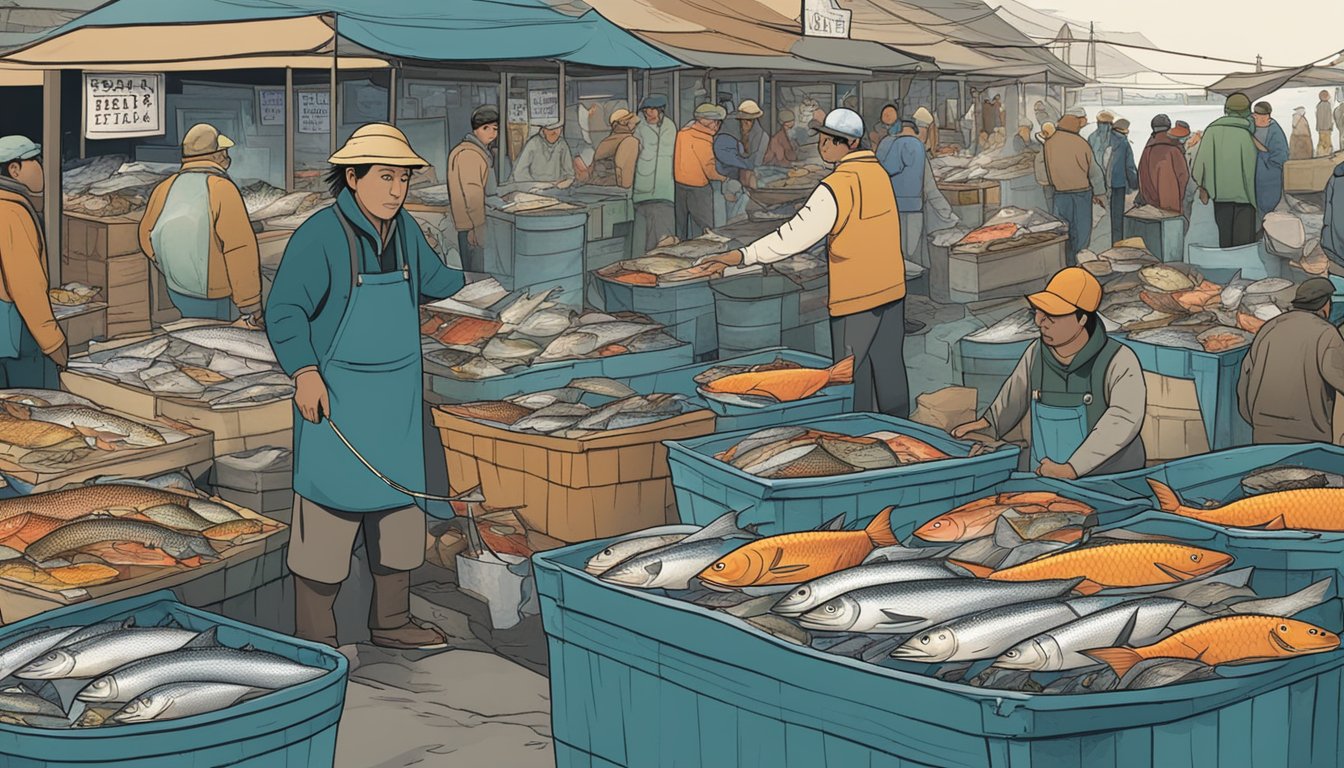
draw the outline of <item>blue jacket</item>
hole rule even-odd
[[[923,206],[926,148],[921,140],[914,136],[889,136],[882,141],[877,150],[877,158],[890,177],[899,212],[908,213],[921,211]]]
[[[1088,142],[1092,149],[1095,160],[1099,167],[1103,167],[1105,150],[1110,146],[1114,132],[1112,123],[1098,123],[1095,130],[1088,136]]]
[[[354,224],[364,272],[378,272],[378,235],[371,222],[359,209],[349,189],[342,191],[333,205],[313,215],[295,231],[285,250],[266,305],[266,331],[281,368],[290,376],[307,367],[320,365],[333,340],[351,295],[352,279],[349,249],[337,208]],[[464,286],[463,272],[446,267],[427,242],[417,222],[404,209],[397,214],[395,237],[400,239],[409,269],[413,295],[439,299],[451,296]]]
[[[1132,147],[1127,136],[1117,132],[1112,132],[1110,140],[1110,160],[1108,186],[1112,189],[1137,189],[1139,185],[1138,180],[1138,172]]]
[[[750,157],[745,154],[744,147],[740,139],[730,134],[722,132],[714,136],[713,147],[718,172],[729,179],[738,179],[742,170],[751,171],[755,167]]]
[[[1284,187],[1284,164],[1289,158],[1289,149],[1286,135],[1277,121],[1270,120],[1267,139],[1264,143],[1268,152],[1258,152],[1255,179],[1256,207],[1262,217],[1276,208],[1282,198]]]
[[[1344,162],[1334,169],[1332,176],[1327,183],[1324,194],[1324,225],[1321,237],[1321,244],[1324,251],[1336,264],[1344,265]]]

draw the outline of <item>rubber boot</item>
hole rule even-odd
[[[337,627],[334,608],[340,584],[328,584],[308,579],[293,575],[295,594],[295,636],[301,639],[337,647]]]
[[[382,647],[401,650],[430,650],[448,648],[447,638],[436,629],[419,626],[411,620],[409,601],[410,573],[403,571],[382,571],[373,569],[373,594],[370,607],[369,625],[372,644]]]

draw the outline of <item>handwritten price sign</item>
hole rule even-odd
[[[839,38],[848,38],[850,34],[850,19],[853,12],[839,8],[835,0],[804,0],[802,16],[804,36]]]
[[[165,135],[163,98],[165,79],[164,74],[117,74],[85,73],[84,78],[84,134],[87,139],[100,139],[157,136]]]

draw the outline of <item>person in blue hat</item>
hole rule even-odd
[[[0,136],[0,388],[59,388],[58,368],[64,368],[68,360],[66,337],[55,319],[48,294],[49,280],[43,223],[35,211],[31,199],[45,190],[40,145],[21,135]]]
[[[676,141],[676,128],[666,116],[668,98],[661,94],[649,94],[639,105],[641,121],[633,133],[639,144],[633,192],[635,214],[632,246],[636,255],[642,255],[656,246],[659,241],[675,233],[674,176],[674,149]]]

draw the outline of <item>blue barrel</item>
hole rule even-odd
[[[610,279],[599,273],[594,273],[602,295],[605,312],[629,311],[645,315],[664,326],[674,337],[691,345],[693,354],[698,359],[718,352],[718,337],[714,295],[706,280],[655,286],[634,285]]]
[[[726,356],[741,355],[761,349],[783,345],[781,335],[786,314],[796,319],[798,315],[798,302],[801,286],[779,274],[752,274],[712,280],[709,285],[713,293],[720,354]]]
[[[38,629],[91,624],[134,617],[137,626],[153,627],[170,618],[183,628],[202,631],[217,625],[220,643],[239,649],[246,645],[329,671],[319,678],[212,713],[152,723],[85,729],[42,729],[0,723],[0,765],[13,768],[210,768],[329,768],[334,764],[337,729],[343,708],[348,674],[348,660],[331,648],[278,634],[180,604],[169,590],[113,602],[64,607],[0,628],[0,647]]]
[[[963,338],[956,342],[955,368],[960,371],[963,385],[977,390],[977,402],[980,409],[987,407],[994,399],[1030,344],[1032,340],[1004,343],[979,342]]]
[[[543,210],[535,213],[512,214],[493,212],[489,215],[486,249],[486,271],[497,279],[509,291],[524,289],[535,292],[559,285],[566,289],[556,300],[575,308],[583,308],[584,259],[587,215],[584,211],[548,213]]]
[[[832,340],[829,320],[811,322],[802,326],[782,331],[781,338],[783,345],[789,348],[824,356],[832,357]]]
[[[1238,271],[1244,279],[1254,280],[1281,276],[1284,260],[1265,251],[1259,242],[1228,249],[1191,243],[1187,247],[1187,262],[1201,271],[1209,280],[1224,284],[1231,280]]]
[[[1124,222],[1124,234],[1126,238],[1137,237],[1141,238],[1149,252],[1155,257],[1166,263],[1179,262],[1183,261],[1186,253],[1185,234],[1185,219],[1179,214],[1174,214],[1169,218],[1157,220],[1126,215]]]

